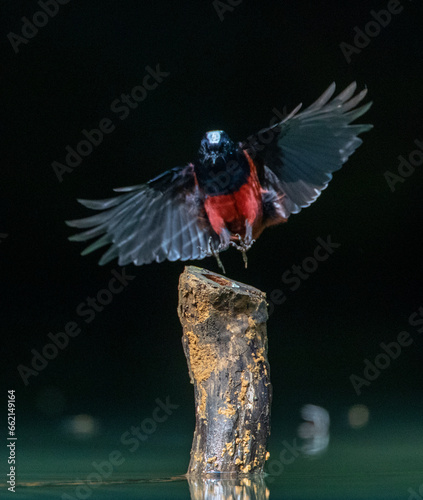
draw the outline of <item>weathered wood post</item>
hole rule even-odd
[[[234,281],[205,269],[190,266],[185,268],[180,278],[178,314],[183,327],[182,341],[188,365],[191,381],[194,385],[196,413],[196,423],[188,472],[189,476],[218,473],[249,474],[261,474],[267,457],[266,445],[270,432],[270,410],[272,391],[267,353],[267,341],[266,322],[268,317],[267,306],[264,293],[250,286]]]

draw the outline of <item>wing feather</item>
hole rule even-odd
[[[103,200],[78,200],[82,205],[101,212],[83,219],[67,221],[69,226],[86,230],[70,237],[71,241],[85,241],[98,238],[83,251],[84,255],[110,244],[110,246],[98,262],[102,265],[116,258],[121,266],[132,262],[136,265],[146,264],[154,261],[200,259],[210,255],[209,237],[216,243],[220,240],[213,230],[205,214],[202,196],[195,182],[195,177],[192,165],[185,167],[176,167],[160,175],[146,184],[114,189],[121,194],[116,197]]]
[[[332,179],[332,173],[340,169],[350,156],[362,143],[358,135],[371,129],[373,125],[365,124],[350,124],[355,120],[367,112],[372,102],[356,107],[367,95],[367,88],[355,95],[357,86],[355,81],[335,97],[335,83],[331,84],[325,92],[312,104],[302,112],[292,113],[277,125],[272,127],[274,139],[264,147],[260,145],[257,136],[248,139],[243,146],[253,158],[257,158],[264,168],[265,183],[269,189],[274,189],[282,198],[283,209],[286,218],[292,213],[297,213],[314,202]]]

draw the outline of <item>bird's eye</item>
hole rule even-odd
[[[210,144],[217,144],[221,141],[220,140],[221,135],[219,131],[212,131],[207,134],[207,140],[208,140]]]

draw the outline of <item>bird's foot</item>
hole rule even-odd
[[[244,239],[239,235],[241,234],[236,234],[238,241],[239,242],[231,241],[230,244],[242,253],[243,260],[245,265],[245,269],[246,267],[247,269],[248,261],[246,253],[251,247],[255,241],[256,240],[252,239],[250,235],[247,235]]]
[[[212,252],[214,256],[215,257],[219,268],[222,270],[223,274],[226,274],[226,272],[222,262],[220,258],[219,253],[220,251],[225,249],[228,247],[220,243],[216,250],[211,244],[211,246]]]
[[[216,248],[213,241],[213,238],[210,236],[208,243],[208,254],[212,254],[215,257],[217,261],[218,267],[222,270],[223,274],[226,274],[226,272],[222,262],[219,255],[219,252],[227,249],[228,245],[226,242],[221,241],[221,242]]]

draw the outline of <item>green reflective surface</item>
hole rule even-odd
[[[18,471],[18,486],[15,493],[8,493],[4,482],[0,489],[2,498],[7,498],[116,499],[268,499],[419,499],[423,488],[423,436],[421,423],[415,417],[397,421],[387,415],[383,422],[379,417],[383,412],[376,413],[373,418],[371,410],[368,426],[355,429],[345,423],[342,413],[332,415],[333,423],[328,449],[316,458],[311,458],[300,452],[302,440],[297,436],[295,426],[288,421],[274,422],[274,429],[269,446],[270,455],[265,478],[187,480],[184,474],[188,465],[191,435],[186,424],[175,418],[166,429],[158,430],[134,452],[114,438],[121,436],[121,427],[116,424],[93,437],[82,439],[56,434],[54,430],[27,428],[21,430],[21,434],[38,436],[32,446],[30,438],[19,450]],[[170,427],[180,428],[177,434]]]

